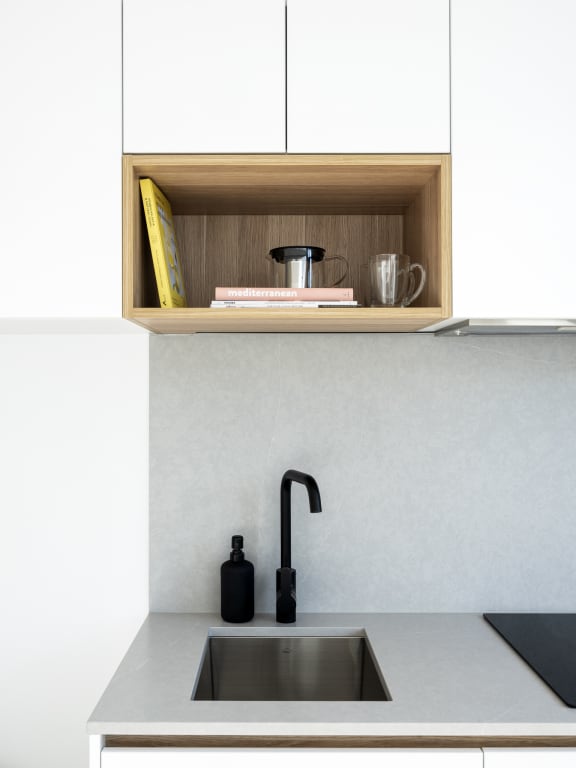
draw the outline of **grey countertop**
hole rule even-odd
[[[478,614],[300,614],[295,625],[277,625],[272,615],[258,615],[250,623],[238,625],[225,624],[217,614],[150,613],[87,723],[89,734],[126,735],[383,736],[576,736],[576,710],[567,707]],[[232,634],[330,634],[334,631],[344,634],[366,633],[393,699],[387,702],[239,702],[190,700],[208,632]]]

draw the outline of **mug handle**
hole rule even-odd
[[[334,261],[338,260],[344,262],[345,266],[345,270],[339,279],[330,286],[328,287],[336,287],[340,285],[344,280],[347,276],[349,271],[349,264],[346,258],[342,256],[336,255],[337,256],[329,257],[324,259],[325,262]]]
[[[406,297],[402,302],[402,306],[408,306],[420,295],[424,287],[426,280],[426,271],[422,265],[418,263],[412,263],[409,268],[409,274],[410,286]],[[416,269],[420,270],[420,280],[418,285],[415,290],[414,287],[416,280],[413,270]]]

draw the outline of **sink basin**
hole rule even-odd
[[[385,701],[392,700],[365,636],[303,636],[299,635],[265,636],[210,636],[207,640],[192,699],[197,700],[262,701]]]

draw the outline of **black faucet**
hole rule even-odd
[[[321,512],[321,501],[318,487],[316,482],[312,476],[295,470],[289,470],[284,473],[281,483],[281,567],[276,570],[276,590],[277,594],[276,611],[276,621],[280,623],[293,623],[296,619],[296,571],[291,566],[291,488],[292,482],[298,482],[304,485],[308,492],[310,509],[311,513]]]

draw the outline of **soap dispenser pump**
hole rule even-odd
[[[243,550],[243,536],[235,534],[232,538],[232,549],[229,560],[223,563],[221,567],[221,615],[223,620],[232,623],[241,623],[250,621],[254,615],[254,568],[252,563],[246,560]]]

